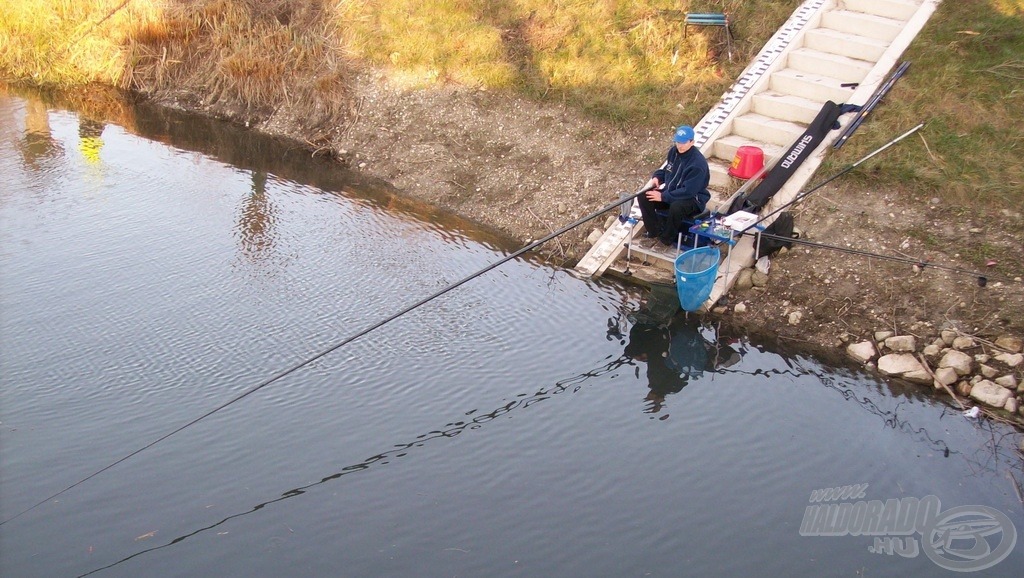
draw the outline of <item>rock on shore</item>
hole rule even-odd
[[[874,339],[850,344],[846,347],[847,355],[858,363],[870,367],[876,367],[880,374],[920,384],[931,385],[936,389],[946,389],[965,406],[972,402],[1001,411],[1001,415],[1024,427],[1024,385],[1021,380],[1024,369],[1024,340],[1017,336],[1003,335],[992,342],[947,329],[931,339],[920,340],[925,346],[918,351],[919,338],[911,335],[896,335],[890,331],[876,331]]]

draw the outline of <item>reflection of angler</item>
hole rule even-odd
[[[667,327],[642,320],[634,325],[630,330],[629,341],[624,350],[624,356],[646,363],[648,383],[650,390],[646,399],[653,404],[647,411],[654,414],[659,411],[666,395],[679,392],[687,385],[689,376],[682,374],[674,368],[669,359],[669,353],[671,338]]]
[[[709,365],[709,345],[697,328],[688,324],[684,324],[672,333],[668,359],[670,366],[686,380],[700,378],[706,369],[712,369]]]
[[[640,312],[629,334],[629,341],[624,350],[625,357],[646,363],[650,392],[646,400],[654,403],[649,411],[657,413],[666,395],[679,392],[691,381],[702,377],[705,372],[721,371],[738,363],[742,357],[743,350],[738,351],[731,345],[719,343],[717,335],[711,340],[703,334],[700,326],[678,316],[669,324],[659,324]]]

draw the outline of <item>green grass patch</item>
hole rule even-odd
[[[1021,207],[1024,203],[1024,113],[1024,2],[1007,0],[966,0],[943,3],[903,57],[912,62],[910,69],[858,132],[831,162],[831,167],[851,162],[920,122],[927,124],[916,136],[888,151],[874,163],[875,169],[860,176],[861,180],[877,186],[899,187],[924,198],[933,197],[977,211],[991,211],[999,207]]]

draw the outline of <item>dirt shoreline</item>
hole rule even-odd
[[[408,92],[392,87],[379,73],[365,73],[355,85],[352,121],[346,126],[325,128],[314,138],[303,132],[300,111],[280,110],[264,120],[247,118],[235,111],[202,105],[202,99],[153,94],[156,103],[229,119],[263,132],[295,139],[358,170],[390,182],[403,193],[497,229],[525,243],[541,237],[614,201],[620,192],[637,190],[661,160],[669,145],[672,128],[620,128],[584,117],[565,106],[536,103],[504,93],[454,87]],[[837,186],[824,188],[795,209],[796,225],[809,240],[847,248],[903,257],[985,275],[988,284],[981,288],[975,275],[926,266],[922,268],[824,249],[798,247],[774,259],[766,286],[732,292],[717,313],[724,321],[750,333],[769,336],[792,347],[827,356],[841,356],[846,344],[873,338],[874,332],[886,329],[931,343],[946,328],[990,342],[1003,335],[1024,336],[1024,247],[1021,208],[1011,208],[990,216],[942,206],[937,199],[921,200],[899,192],[855,187],[838,180]],[[598,219],[567,233],[545,247],[551,260],[571,268],[589,247],[586,238],[605,221]],[[996,263],[977,262],[981,244],[1015,257]],[[912,223],[925,228],[927,237],[907,230]],[[696,124],[699,118],[679,118],[678,122]]]

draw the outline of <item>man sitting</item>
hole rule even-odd
[[[674,147],[669,149],[664,165],[654,172],[648,184],[653,189],[637,197],[648,237],[657,237],[663,245],[675,246],[677,242],[678,234],[688,228],[684,225],[702,212],[710,198],[708,187],[710,174],[707,162],[699,149],[694,146],[694,132],[691,126],[682,125],[674,132]],[[667,210],[667,218],[657,214]]]

